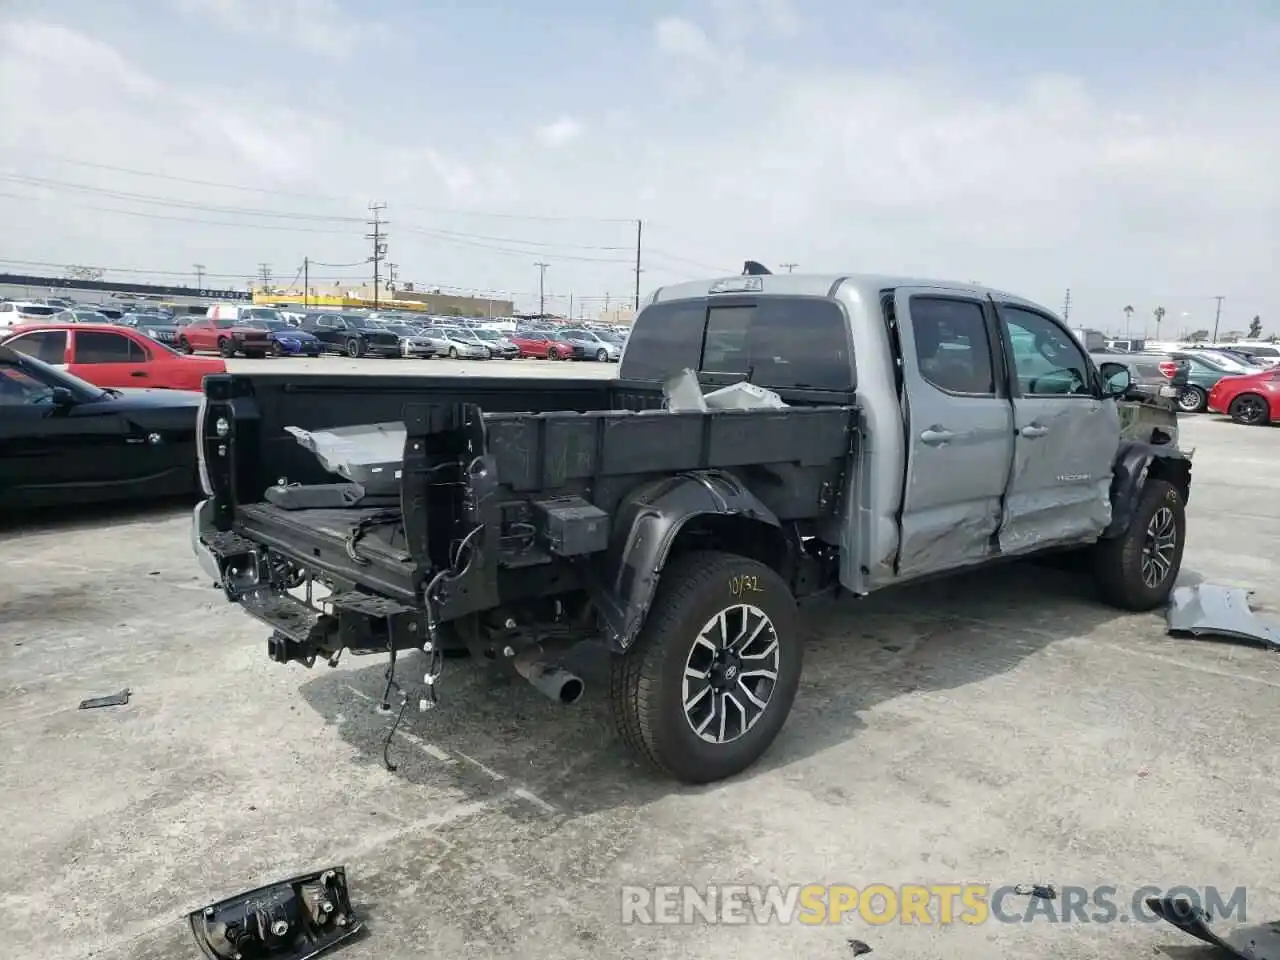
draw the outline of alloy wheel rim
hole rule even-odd
[[[1182,409],[1189,412],[1197,410],[1201,404],[1199,392],[1194,389],[1189,389],[1183,391],[1179,396],[1179,404]]]
[[[695,637],[685,664],[682,688],[682,701],[685,718],[695,735],[706,742],[721,745],[735,741],[747,733],[767,711],[776,688],[780,666],[780,648],[776,628],[767,614],[751,604],[735,604],[722,609],[705,623]]]
[[[1149,521],[1145,534],[1142,551],[1142,575],[1144,583],[1151,588],[1155,588],[1165,581],[1172,570],[1177,541],[1176,521],[1172,510],[1168,507],[1160,507]]]
[[[1243,397],[1238,402],[1238,410],[1241,419],[1249,423],[1253,423],[1257,422],[1261,419],[1263,412],[1263,405],[1261,401],[1252,397]]]

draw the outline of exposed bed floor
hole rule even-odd
[[[364,527],[357,538],[359,552],[371,559],[380,559],[400,564],[412,562],[405,539],[403,523],[398,509],[378,507],[350,508],[320,508],[296,510],[286,510],[266,501],[237,507],[237,519],[246,531],[265,534],[272,540],[299,534],[308,539],[320,539],[344,548],[358,528]]]

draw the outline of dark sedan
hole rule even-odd
[[[32,507],[188,494],[199,491],[195,438],[200,395],[191,391],[101,389],[31,357],[0,345],[0,513]]]
[[[300,328],[315,336],[322,343],[324,351],[341,353],[353,358],[374,355],[389,357],[398,357],[402,355],[401,340],[395,333],[374,327],[364,315],[335,313],[312,313],[304,317]]]

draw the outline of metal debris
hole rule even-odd
[[[1280,921],[1242,926],[1220,934],[1211,929],[1212,918],[1206,911],[1183,898],[1153,898],[1146,899],[1145,903],[1154,913],[1184,932],[1243,960],[1280,960]]]
[[[132,691],[127,688],[115,694],[82,700],[77,708],[82,710],[124,705],[128,704]]]
[[[853,938],[848,938],[847,943],[855,957],[864,955],[872,952],[872,948],[863,941]]]
[[[1263,644],[1273,650],[1280,650],[1280,629],[1261,620],[1249,609],[1248,592],[1243,589],[1203,583],[1192,586],[1177,587],[1172,593],[1166,616],[1169,634],[1174,635],[1211,635],[1245,640]]]

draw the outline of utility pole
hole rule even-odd
[[[572,321],[574,317],[574,294],[571,289],[569,296],[569,304],[568,315],[570,320]]]
[[[1069,287],[1065,293],[1063,318],[1065,322],[1069,317],[1071,298],[1071,292]]]
[[[203,277],[205,270],[205,265],[196,263],[198,264],[193,264],[196,275],[197,282],[196,287],[198,290],[203,288]]]
[[[304,258],[303,277],[303,304],[305,310],[308,305],[309,289],[309,257]]]
[[[1213,332],[1212,343],[1216,344],[1219,330],[1219,325],[1222,303],[1225,297],[1216,295],[1215,299],[1217,302],[1215,313],[1214,327]]]
[[[388,279],[387,284],[388,290],[394,294],[395,288],[396,276],[398,269],[398,265],[393,263],[388,263]]]
[[[637,219],[636,224],[637,229],[636,240],[635,271],[634,304],[634,308],[637,313],[639,309],[640,293],[640,276],[642,271],[641,262],[642,220]]]
[[[271,271],[270,265],[266,263],[259,263],[259,277],[261,284],[261,291],[265,293],[270,293]]]
[[[540,269],[539,290],[539,310],[540,318],[545,316],[545,273],[550,264],[542,261],[533,264]]]
[[[798,264],[794,263],[784,263],[780,265],[781,268],[786,270],[788,273],[792,273]]]
[[[376,310],[378,306],[379,290],[379,265],[387,250],[386,235],[381,229],[387,221],[382,220],[380,214],[387,206],[385,202],[379,201],[370,202],[368,207],[372,214],[372,218],[368,223],[372,229],[371,233],[366,235],[366,239],[371,240],[373,244],[373,252],[370,260],[373,265],[373,305]]]

